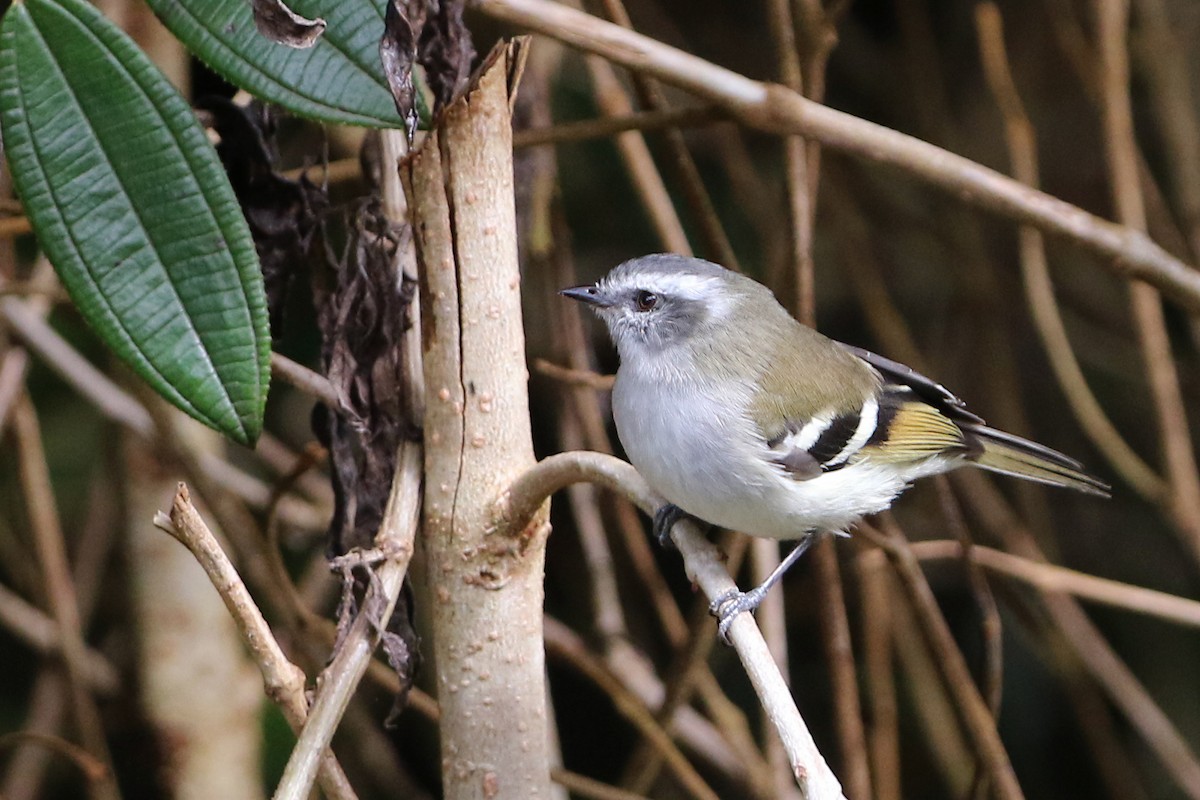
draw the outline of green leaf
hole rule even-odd
[[[252,239],[221,164],[189,106],[135,45],[83,0],[30,0],[12,5],[0,25],[0,125],[13,179],[41,245],[77,306],[107,344],[162,395],[189,414],[243,443],[252,443],[260,432],[269,378],[270,341],[262,279]]]
[[[332,123],[400,128],[405,124],[397,112],[379,57],[379,42],[384,30],[385,0],[343,0],[334,3],[315,0],[292,0],[288,5],[297,13],[307,17],[324,17],[328,27],[312,48],[296,49],[270,41],[257,31],[248,0],[147,0],[156,14],[178,39],[219,74],[255,96],[280,105],[297,114]]]

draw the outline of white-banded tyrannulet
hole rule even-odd
[[[663,541],[682,512],[707,522],[759,536],[802,541],[768,580],[751,592],[732,594],[713,603],[724,634],[735,615],[756,608],[767,591],[819,531],[844,532],[864,515],[884,510],[914,479],[970,465],[1056,486],[1107,496],[1107,485],[1084,472],[1078,462],[1045,446],[988,427],[945,388],[899,363],[834,341],[797,322],[762,284],[704,260],[661,253],[626,261],[594,285],[565,289],[562,294],[589,304],[608,327],[621,359],[613,392],[613,410],[619,437],[634,467],[669,503],[655,517],[655,532]]]

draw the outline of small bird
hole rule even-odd
[[[673,524],[684,516],[754,535],[800,542],[767,580],[750,592],[731,592],[712,603],[723,639],[735,616],[756,609],[770,588],[820,532],[845,533],[865,515],[885,510],[915,479],[969,466],[1107,497],[1109,486],[1085,472],[1078,462],[1043,445],[989,427],[943,386],[899,363],[828,338],[795,320],[764,285],[708,261],[671,254],[654,254],[624,262],[595,284],[564,289],[561,294],[588,304],[607,326],[621,359],[611,399],[617,431],[629,459],[652,488],[668,501],[654,517],[654,533],[666,544]]]

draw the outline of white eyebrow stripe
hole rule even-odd
[[[717,291],[719,282],[717,278],[710,276],[680,273],[676,274],[656,274],[652,275],[638,274],[622,277],[613,285],[634,288],[639,288],[669,296],[673,296],[691,300],[710,300],[720,296],[721,292]]]
[[[707,312],[711,321],[719,321],[727,319],[734,306],[733,298],[729,292],[723,290],[723,280],[718,276],[682,273],[634,273],[606,281],[606,288],[617,293],[638,289],[688,303],[700,303]]]
[[[879,404],[874,396],[867,398],[860,411],[860,419],[853,435],[839,453],[825,464],[826,469],[843,463],[864,446],[877,427],[879,414]]]
[[[653,282],[664,294],[675,294],[687,297],[696,298],[709,295],[715,282],[713,277],[686,274],[658,275]]]

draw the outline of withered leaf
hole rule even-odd
[[[428,0],[428,19],[421,32],[418,43],[419,59],[426,72],[426,79],[436,98],[438,107],[444,107],[467,87],[475,54],[470,34],[463,20],[464,0]]]
[[[261,34],[274,42],[298,49],[305,49],[313,46],[327,26],[325,20],[320,18],[309,19],[295,13],[281,0],[251,0],[255,24]]]
[[[413,76],[413,68],[417,53],[417,31],[424,23],[424,9],[420,2],[412,3],[416,8],[416,14],[410,13],[409,4],[394,0],[389,1],[385,16],[385,30],[379,45],[380,57],[398,113],[405,121],[406,130],[410,143],[415,133],[418,117]]]
[[[464,0],[390,0],[385,17],[385,31],[380,43],[380,56],[398,111],[405,120],[411,141],[418,119],[413,72],[418,63],[424,70],[426,80],[435,98],[437,108],[444,107],[467,87],[475,54],[469,31],[463,21]]]
[[[397,250],[411,233],[407,226],[392,226],[380,211],[376,200],[361,206],[348,232],[347,249],[341,257],[330,261],[325,281],[314,288],[321,334],[324,372],[339,395],[345,413],[319,409],[317,413],[329,415],[314,427],[331,453],[336,504],[330,531],[330,551],[338,556],[353,548],[370,547],[385,507],[395,467],[395,454],[403,437],[412,436],[419,422],[410,418],[414,410],[401,407],[403,371],[401,337],[408,326],[408,311],[415,292],[414,281],[399,269]]]

